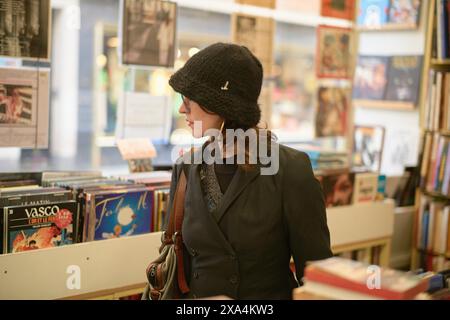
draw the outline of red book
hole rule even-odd
[[[434,269],[433,266],[433,258],[434,258],[432,254],[433,253],[429,253],[427,254],[426,255],[426,270],[428,271],[432,271]]]
[[[418,294],[428,289],[428,281],[418,276],[395,270],[373,266],[356,261],[335,257],[324,260],[315,262],[308,265],[305,271],[306,283],[311,282],[315,282],[376,297],[395,300],[405,300],[412,299]],[[376,280],[378,275],[378,281]]]
[[[329,0],[321,0],[321,15],[329,17],[342,19],[353,20],[355,5],[355,0],[343,0],[339,1]]]

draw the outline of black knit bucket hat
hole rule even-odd
[[[204,108],[223,117],[225,120],[229,120],[241,127],[250,128],[255,126],[259,123],[261,116],[261,111],[257,101],[261,91],[263,76],[263,69],[261,63],[246,47],[233,44],[217,43],[205,48],[191,57],[181,69],[171,76],[169,83],[174,90],[194,101]]]

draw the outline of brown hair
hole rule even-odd
[[[267,123],[265,127],[256,126],[249,128],[243,127],[229,120],[225,120],[222,130],[224,152],[226,152],[226,143],[227,145],[226,136],[226,130],[229,129],[235,129],[233,130],[241,129],[245,131],[252,129],[256,131],[257,137],[260,137],[261,131],[266,130],[266,135],[267,151],[270,153],[271,142],[275,141],[278,139],[272,131],[267,129]],[[245,137],[245,152],[244,156],[245,162],[244,164],[238,164],[238,168],[247,171],[254,170],[255,164],[250,163],[251,156],[249,143],[249,137]],[[235,135],[234,140],[234,153],[237,154],[237,138]],[[260,142],[257,138],[257,151],[258,153],[260,146]],[[257,163],[260,163],[259,159],[258,154],[256,154]]]
[[[224,153],[226,150],[226,143],[227,145],[226,136],[226,130],[229,129],[235,129],[233,130],[241,129],[245,131],[251,129],[255,130],[258,138],[262,130],[266,130],[267,137],[267,150],[270,154],[271,150],[271,141],[277,141],[277,137],[271,130],[267,129],[268,125],[265,122],[265,127],[261,127],[257,126],[249,128],[245,127],[234,122],[230,120],[225,119],[223,124],[221,133],[223,137]],[[238,164],[238,168],[242,169],[244,171],[249,171],[255,168],[255,164],[250,164],[250,157],[251,157],[248,137],[246,137],[245,142],[245,156],[244,154],[245,164]],[[200,108],[205,112],[211,115],[217,114],[199,105]],[[235,137],[234,145],[235,151],[234,149],[235,155],[237,152],[237,137]],[[208,143],[214,142],[214,137],[212,137]],[[259,152],[259,139],[256,140],[258,144],[257,149]],[[258,163],[259,163],[258,153],[256,156]]]

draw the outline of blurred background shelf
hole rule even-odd
[[[450,59],[442,59],[444,60],[438,59],[431,59],[431,64],[434,65],[438,65],[449,66],[450,68]]]
[[[415,105],[412,103],[406,102],[392,101],[370,100],[354,100],[353,103],[355,107],[371,108],[376,109],[385,109],[401,111],[410,111],[415,110]]]
[[[356,27],[356,30],[362,32],[370,32],[391,31],[414,31],[418,29],[418,26],[415,24],[402,24],[386,23],[388,24],[381,25],[377,27],[366,27],[362,26]]]
[[[436,198],[442,200],[446,201],[450,201],[450,197],[447,196],[443,194],[436,192],[431,191],[421,190],[422,193],[427,196]]]

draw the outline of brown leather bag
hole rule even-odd
[[[162,244],[159,250],[161,255],[149,265],[146,271],[148,283],[143,295],[142,299],[156,300],[177,299],[190,291],[185,277],[184,256],[184,246],[181,231],[184,214],[184,202],[187,182],[184,170],[181,170],[180,178],[178,182],[173,201],[172,210],[169,219],[167,229],[162,236]]]

